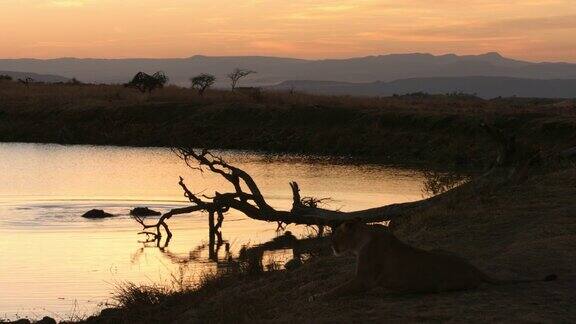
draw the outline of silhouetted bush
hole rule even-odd
[[[197,89],[199,93],[202,97],[205,91],[205,90],[212,86],[216,80],[216,77],[213,75],[204,73],[190,79],[192,86],[192,88]]]
[[[168,81],[168,78],[163,72],[159,71],[151,75],[147,74],[143,72],[139,72],[135,75],[131,81],[125,84],[125,87],[134,88],[138,89],[139,91],[143,93],[147,92],[150,93],[154,90],[159,88],[163,88]]]
[[[237,85],[240,80],[241,79],[251,74],[257,73],[256,71],[240,69],[241,68],[237,68],[232,71],[232,72],[228,74],[228,78],[230,79],[231,83],[231,90],[233,91],[236,89]]]

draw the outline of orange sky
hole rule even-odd
[[[15,0],[0,0],[0,58],[32,57],[44,58],[59,57],[188,57],[196,54],[213,55],[265,55],[312,58],[361,56],[378,54],[416,52],[471,54],[496,51],[506,56],[536,61],[576,61],[576,0],[469,0],[359,0],[353,1],[299,0]]]

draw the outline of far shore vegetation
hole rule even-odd
[[[388,163],[432,163],[476,168],[486,166],[493,158],[493,142],[480,125],[488,123],[543,152],[560,150],[572,145],[576,131],[576,109],[574,101],[561,99],[503,98],[488,100],[465,94],[431,95],[421,93],[379,98],[339,96],[319,96],[291,91],[278,92],[265,89],[235,87],[234,91],[209,88],[213,83],[212,75],[199,75],[192,83],[193,89],[169,85],[142,92],[122,85],[105,85],[83,84],[75,80],[66,83],[48,84],[0,79],[0,141],[135,146],[182,146],[224,149],[242,149],[292,153],[348,156],[371,159]]]

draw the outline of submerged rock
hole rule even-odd
[[[137,216],[157,216],[161,215],[161,213],[157,211],[150,209],[147,207],[136,207],[130,211],[130,215]]]
[[[104,210],[98,209],[93,209],[83,214],[82,217],[92,219],[98,219],[103,218],[112,217],[115,215],[105,212]]]

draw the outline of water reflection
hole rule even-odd
[[[157,238],[139,242],[143,245],[132,255],[131,262],[138,263],[141,256],[145,253],[146,249],[157,249],[165,259],[173,264],[180,266],[180,273],[184,273],[183,269],[194,263],[210,263],[218,273],[228,273],[242,266],[247,274],[253,274],[285,268],[291,270],[302,264],[305,259],[313,256],[326,255],[331,253],[330,245],[327,237],[317,235],[305,238],[298,238],[290,231],[286,231],[268,241],[251,246],[243,245],[235,256],[228,241],[223,239],[221,231],[215,232],[215,240],[201,243],[185,254],[172,252],[169,248],[170,238],[165,239]],[[208,254],[207,259],[202,256]]]
[[[132,263],[136,263],[145,250],[150,248],[157,249],[161,252],[161,254],[173,263],[178,264],[186,264],[195,261],[201,260],[201,253],[208,251],[208,260],[214,262],[218,262],[222,259],[219,258],[219,253],[223,246],[226,254],[225,260],[227,260],[231,257],[230,252],[230,243],[222,238],[222,233],[219,231],[213,234],[214,239],[210,239],[208,243],[202,242],[184,256],[174,253],[169,250],[169,244],[172,238],[167,236],[167,237],[148,236],[145,240],[138,240],[143,245],[132,255]]]

